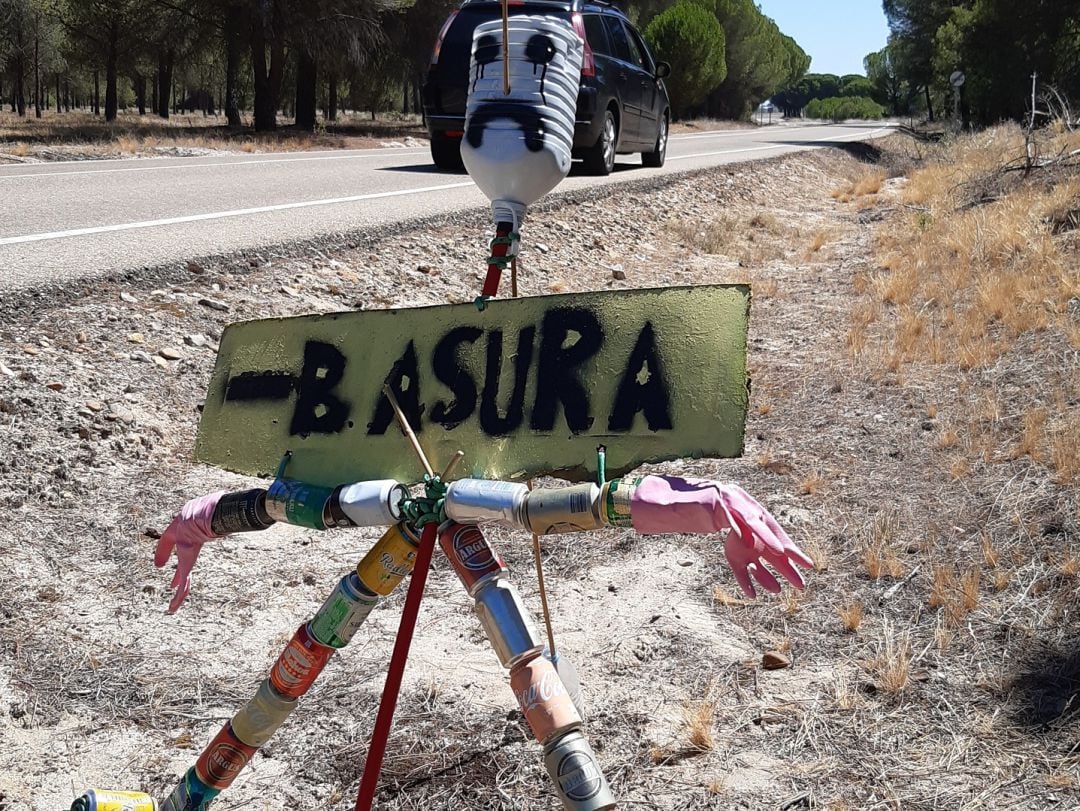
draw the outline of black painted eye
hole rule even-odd
[[[525,51],[527,60],[535,64],[549,64],[557,52],[555,45],[548,36],[541,34],[534,34],[528,40]]]
[[[496,61],[500,56],[500,40],[492,35],[485,34],[479,38],[476,45],[475,52],[475,59],[478,64],[487,64]]]

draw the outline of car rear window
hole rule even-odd
[[[612,44],[611,55],[618,59],[636,65],[636,61],[632,56],[630,44],[626,31],[621,21],[615,17],[605,16],[603,19]]]
[[[611,55],[611,50],[607,34],[602,20],[599,15],[591,14],[585,14],[583,17],[587,40],[594,52],[601,55]]]
[[[441,85],[467,85],[468,75],[474,29],[482,23],[501,17],[501,7],[495,3],[481,5],[467,5],[460,10],[444,39],[438,65]],[[509,5],[509,12],[511,17],[523,14],[544,14],[558,16],[570,20],[570,13],[548,5],[536,4]]]

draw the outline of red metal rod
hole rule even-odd
[[[401,617],[393,651],[357,797],[355,811],[370,811],[374,800],[386,746],[391,728],[405,668],[437,536],[437,524],[429,523],[424,526],[410,583]]]
[[[488,267],[487,274],[482,289],[482,295],[490,297],[497,295],[502,273],[502,269],[499,264],[491,263]],[[510,246],[501,242],[492,246],[492,257],[502,257],[506,256]],[[509,236],[512,226],[500,224],[496,231],[496,238],[504,238]]]

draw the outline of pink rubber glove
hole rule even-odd
[[[155,552],[154,563],[159,568],[164,567],[176,549],[177,567],[170,588],[176,589],[169,606],[168,613],[175,613],[187,597],[191,584],[191,572],[196,562],[203,544],[208,540],[218,537],[211,529],[211,522],[217,504],[226,491],[220,491],[187,501],[159,539]]]
[[[631,517],[634,528],[639,534],[684,533],[712,533],[730,529],[725,545],[725,555],[744,594],[751,598],[757,597],[750,575],[768,592],[779,593],[781,586],[763,564],[768,561],[795,588],[804,588],[805,582],[792,563],[807,569],[813,569],[813,561],[800,550],[763,506],[739,486],[698,479],[658,476],[646,476],[637,486],[631,498]]]

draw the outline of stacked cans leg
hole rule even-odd
[[[378,602],[380,594],[388,594],[412,569],[415,559],[415,534],[404,523],[390,528],[361,561],[356,570],[342,578],[311,621],[298,628],[255,695],[218,733],[162,806],[160,811],[205,811],[215,797],[232,783],[257,750],[268,742],[296,706],[298,699],[308,691],[336,650],[347,645]]]
[[[449,521],[440,528],[440,544],[463,584],[476,602],[476,610],[486,633],[503,666],[510,669],[511,686],[529,726],[537,740],[544,746],[546,767],[564,807],[570,811],[598,811],[614,807],[615,801],[592,750],[580,731],[582,719],[553,662],[541,653],[545,647],[531,615],[513,584],[506,577],[506,568],[501,558],[477,527]]]

